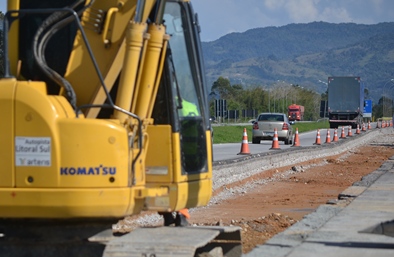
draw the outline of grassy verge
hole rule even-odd
[[[242,142],[243,133],[243,129],[246,128],[249,142],[252,138],[252,125],[241,126],[235,125],[237,126],[222,125],[224,126],[213,126],[214,140],[214,144],[225,143],[235,143]],[[321,129],[329,128],[329,124],[327,120],[322,122],[317,122],[297,123],[292,126],[295,133],[295,129],[298,128],[299,133]]]

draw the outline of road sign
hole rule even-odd
[[[372,100],[364,100],[364,104],[363,117],[367,117],[368,118],[372,117]]]
[[[215,102],[215,116],[218,117],[222,117],[222,118],[227,116],[227,104],[226,100],[222,99],[216,99]]]

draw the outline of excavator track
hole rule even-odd
[[[174,256],[204,256],[220,257],[224,256],[235,257],[242,255],[240,227],[230,226],[226,227],[214,226],[200,227],[196,226],[180,227],[148,227],[138,228],[126,234],[113,234],[110,228],[117,221],[113,220],[97,220],[75,219],[66,221],[62,220],[0,219],[0,256],[7,257],[29,256],[34,257],[48,256],[65,257],[88,257],[143,256],[167,257]]]
[[[72,257],[102,256],[105,245],[99,242],[92,242],[87,239],[106,229],[111,228],[111,225],[117,222],[117,220],[89,220],[83,219],[61,220],[51,219],[53,220],[40,219],[36,220],[30,219],[0,219],[0,256],[5,257],[16,257],[20,256],[39,257],[43,256]]]
[[[208,226],[204,227],[191,226],[187,227],[166,227],[144,228],[139,228],[130,233],[112,240],[106,246],[103,257],[128,256],[132,257],[149,256],[163,257],[180,256],[208,256],[219,257],[223,256],[234,257],[243,255],[242,254],[240,228],[234,226],[222,227]]]

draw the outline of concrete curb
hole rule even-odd
[[[363,133],[359,135],[340,140],[339,142],[333,143],[326,145],[321,145],[305,147],[290,148],[278,151],[251,155],[233,160],[223,161],[218,161],[213,163],[213,191],[227,184],[239,181],[269,169],[282,167],[318,158],[336,155],[350,150],[356,147],[367,143],[382,131],[378,129],[374,129]]]

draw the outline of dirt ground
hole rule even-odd
[[[233,198],[224,200],[214,205],[194,211],[190,220],[191,223],[201,225],[234,225],[242,227],[242,241],[243,253],[248,253],[257,245],[262,244],[276,234],[284,230],[301,219],[307,214],[313,212],[319,205],[324,204],[329,200],[336,199],[340,193],[364,176],[379,168],[384,161],[394,155],[394,147],[388,146],[364,146],[355,150],[339,155],[296,164],[297,166],[291,166],[262,172],[246,180],[232,184],[215,191],[213,195],[233,187],[238,187],[243,183],[253,183],[258,184],[253,189]]]

